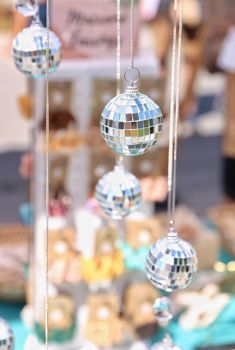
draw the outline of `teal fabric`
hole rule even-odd
[[[230,255],[227,251],[223,250],[221,250],[220,253],[219,257],[219,261],[221,261],[226,264],[230,262],[230,261],[234,261],[235,260],[235,256]]]
[[[24,348],[25,341],[28,333],[22,322],[20,318],[20,313],[23,307],[23,304],[14,304],[0,302],[0,317],[5,319],[10,325],[13,331],[15,339],[15,346],[14,350],[23,350]]]
[[[124,241],[120,241],[119,243],[119,247],[122,252],[124,258],[124,262],[125,268],[129,271],[133,270],[144,271],[145,267],[145,262],[149,249],[149,247],[142,247],[137,249],[133,249],[128,243]]]
[[[192,331],[187,331],[182,328],[176,320],[172,322],[170,327],[170,331],[175,343],[180,346],[182,350],[194,350],[198,347],[212,345],[220,345],[231,344],[235,342],[235,296],[223,311],[215,322],[209,327]],[[159,336],[158,336],[152,340],[152,344],[159,340]]]

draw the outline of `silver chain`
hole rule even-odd
[[[116,20],[117,20],[116,24],[117,28],[117,47],[116,66],[116,95],[118,96],[121,92],[121,0],[116,0],[116,8],[117,16]],[[123,162],[123,157],[121,156],[117,156],[116,159],[116,163],[118,164],[122,164]]]
[[[179,18],[178,39],[177,61],[176,76],[176,93],[175,100],[176,98],[175,107],[175,115],[174,136],[174,152],[173,157],[174,160],[173,165],[174,163],[173,172],[173,201],[175,207],[176,197],[176,174],[177,162],[178,130],[179,113],[180,99],[180,93],[181,81],[180,77],[181,73],[182,53],[182,46],[183,24],[183,16],[184,0],[179,0]]]
[[[116,7],[117,5],[117,48],[116,67],[116,78],[117,82],[116,83],[117,85],[116,94],[119,95],[121,91],[121,0],[117,0]]]
[[[134,68],[134,49],[135,33],[134,35],[135,29],[134,24],[135,18],[134,14],[135,6],[134,1],[136,0],[131,0],[130,11],[130,46],[131,64],[131,68]]]
[[[169,148],[168,171],[168,204],[169,226],[169,233],[174,232],[175,220],[175,208],[176,186],[176,178],[177,156],[177,147],[178,125],[179,114],[180,94],[180,74],[181,70],[182,50],[182,39],[183,17],[183,8],[184,0],[174,0],[173,40],[172,54],[171,75],[171,83],[170,106],[170,119],[169,142]],[[180,6],[179,13],[179,19],[178,16],[178,9]]]
[[[117,15],[116,19],[117,35],[117,47],[116,66],[116,95],[118,96],[121,92],[121,0],[116,0],[116,11]],[[123,157],[121,156],[117,156],[116,159],[116,164],[122,164],[123,162]]]
[[[48,350],[48,332],[49,310],[49,277],[48,268],[49,270],[48,261],[48,257],[49,251],[48,247],[49,229],[49,134],[50,130],[49,109],[49,73],[50,43],[50,0],[47,0],[46,3],[47,8],[46,17],[47,38],[46,43],[46,76],[45,80],[46,88],[46,109],[45,113],[46,119],[45,144],[45,210],[46,214],[45,235],[45,349]]]

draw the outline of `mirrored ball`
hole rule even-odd
[[[173,316],[172,308],[171,307],[171,303],[168,297],[162,297],[156,299],[153,306],[153,311],[156,319],[160,326],[165,327],[169,323]]]
[[[125,170],[123,166],[117,165],[114,170],[104,175],[97,183],[95,192],[95,196],[102,210],[109,216],[116,220],[121,220],[125,216],[139,209],[141,205],[141,189],[140,184],[137,178],[129,172]]]
[[[147,256],[145,266],[147,277],[154,286],[165,291],[170,292],[186,288],[190,284],[196,273],[197,269],[197,257],[194,248],[187,242],[177,237],[168,237],[159,240],[151,247]]]
[[[13,350],[14,348],[14,338],[13,333],[10,327],[5,320],[4,320],[0,318],[0,350]]]
[[[33,23],[30,27],[26,28],[18,34],[13,43],[13,59],[15,64],[19,71],[33,78],[42,78],[46,76],[47,66],[47,29],[38,23]],[[61,60],[62,56],[62,46],[60,41],[58,37],[50,30],[49,37],[49,74],[53,73],[57,68]]]
[[[155,146],[161,135],[163,128],[163,116],[159,106],[147,96],[139,92],[136,87],[128,86],[124,93],[113,98],[105,107],[101,116],[100,127],[102,135],[106,143],[111,149],[119,154],[130,156],[136,156],[144,154],[154,146]]]
[[[38,11],[38,5],[37,0],[15,0],[15,4],[16,10],[20,13],[25,16],[35,16]]]
[[[165,337],[162,342],[160,342],[156,344],[151,347],[151,350],[182,350],[177,346],[175,345],[169,335]]]

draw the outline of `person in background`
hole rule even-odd
[[[182,66],[181,96],[180,107],[180,121],[184,120],[188,117],[195,114],[197,110],[197,99],[194,93],[194,84],[198,73],[203,61],[204,43],[204,22],[201,3],[200,0],[188,0],[184,2],[183,29],[183,43]],[[168,0],[147,0],[144,8],[147,17],[148,14],[154,37],[155,49],[156,56],[159,60],[161,69],[160,75],[166,79],[168,88],[166,102],[165,106],[163,106],[163,114],[168,116],[169,110],[169,90],[171,75],[171,55],[172,43],[173,21],[173,7],[174,1]],[[159,191],[150,191],[151,195],[151,199],[153,199],[153,193],[156,193],[155,199],[160,205],[160,197],[166,199],[167,193],[168,154],[168,148],[165,148],[160,151],[159,180],[155,179],[156,186],[160,186],[165,191],[161,191],[161,197],[158,196]],[[149,188],[153,185],[146,181],[145,187]],[[156,11],[155,17],[153,17],[154,13],[154,7]],[[148,5],[149,12],[146,10]],[[152,13],[152,18],[149,14]],[[166,204],[163,202],[163,206]]]
[[[226,80],[225,93],[225,125],[223,137],[223,144],[222,148],[223,158],[223,189],[228,201],[235,202],[235,62],[234,58],[235,50],[235,23],[231,27],[227,35],[224,40],[218,59],[217,63],[220,69],[222,69],[225,73]]]
[[[235,202],[235,102],[235,62],[234,58],[235,50],[235,0],[229,0],[223,1],[219,0],[203,0],[203,12],[207,19],[205,37],[206,42],[205,49],[205,65],[209,72],[214,73],[222,70],[225,74],[225,125],[223,134],[222,149],[223,164],[222,169],[222,183],[225,196],[227,201],[231,202]]]
[[[199,0],[187,0],[184,4],[183,27],[183,49],[182,72],[183,70],[181,87],[183,91],[181,97],[180,115],[181,119],[185,119],[189,115],[195,112],[197,105],[194,93],[194,83],[198,72],[203,60],[204,38],[204,24],[201,4]],[[169,59],[172,45],[173,11],[173,1],[167,0],[161,0],[160,5],[159,3],[156,19],[152,22],[152,26],[155,38],[156,55],[159,59],[161,63],[161,68],[164,75],[171,70],[169,69],[170,61]]]

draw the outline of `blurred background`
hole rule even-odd
[[[111,0],[57,0],[51,3],[51,29],[57,33],[63,44],[63,60],[58,70],[50,76],[50,221],[49,244],[50,315],[49,322],[51,349],[78,350],[81,338],[103,349],[146,349],[162,338],[164,331],[155,321],[151,306],[160,293],[146,281],[143,266],[149,246],[167,232],[167,184],[168,130],[167,126],[158,147],[143,156],[125,159],[126,167],[140,179],[144,201],[142,211],[129,216],[121,225],[110,221],[101,213],[94,198],[94,188],[99,178],[114,167],[116,156],[104,143],[99,130],[100,115],[104,106],[116,93],[116,3]],[[184,291],[171,295],[174,315],[169,329],[175,343],[184,350],[205,349],[235,349],[235,73],[235,0],[185,0],[183,24],[183,58],[182,62],[178,162],[177,168],[176,219],[177,229],[180,235],[191,242],[197,251],[199,262],[199,272],[193,284]],[[42,275],[43,257],[43,225],[45,217],[44,188],[45,97],[43,80],[33,81],[17,71],[11,56],[12,39],[31,22],[15,11],[13,0],[0,0],[0,104],[1,108],[0,131],[0,316],[9,322],[15,337],[15,350],[42,349],[44,320]],[[166,120],[169,110],[169,85],[173,22],[171,0],[136,0],[135,50],[136,66],[141,72],[139,90],[152,98],[161,108]],[[121,5],[121,76],[129,66],[129,2],[122,0]],[[46,4],[40,1],[40,19],[45,24]]]

